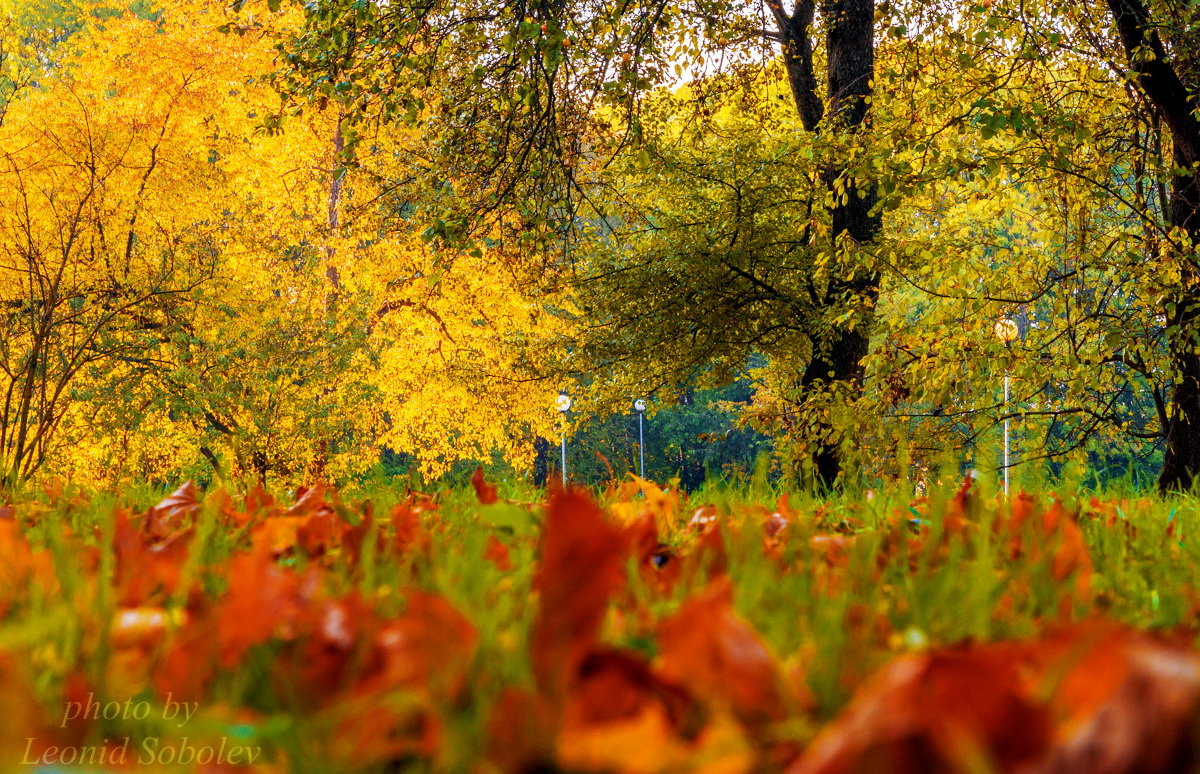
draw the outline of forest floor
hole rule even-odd
[[[359,503],[320,486],[283,499],[257,489],[242,495],[185,485],[153,507],[84,488],[54,485],[0,508],[0,771],[380,772],[385,771],[841,772],[1014,771],[1099,772],[1194,770],[1200,749],[1200,560],[1200,501],[1037,492],[1004,497],[963,484],[915,500],[900,491],[822,501],[760,487],[691,496],[634,479],[601,492],[554,491],[538,502],[501,495],[478,474],[473,489],[387,493]]]

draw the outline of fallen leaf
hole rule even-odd
[[[482,466],[478,466],[471,477],[470,481],[475,491],[477,498],[481,504],[488,505],[497,502],[497,491],[496,487],[489,484],[484,480],[484,475]]]
[[[659,624],[656,636],[660,647],[659,670],[664,677],[685,686],[698,696],[711,703],[730,707],[740,720],[750,728],[757,730],[786,716],[785,700],[780,690],[783,680],[773,656],[757,633],[735,613],[732,607],[732,586],[727,577],[722,577],[686,601],[676,613]]]
[[[580,490],[557,490],[550,496],[547,515],[539,543],[539,562],[532,584],[539,595],[539,609],[530,634],[530,658],[539,688],[556,703],[561,703],[568,682],[585,653],[594,645],[611,595],[622,585],[626,543],[622,531],[608,522],[600,508]]]

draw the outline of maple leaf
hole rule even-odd
[[[325,555],[334,548],[340,546],[350,527],[346,524],[331,511],[319,511],[302,519],[296,530],[296,540],[307,556],[313,558]]]
[[[626,539],[638,561],[639,572],[644,582],[661,593],[668,594],[680,578],[682,567],[670,547],[661,542],[657,526],[657,519],[653,513],[647,512],[627,527]]]
[[[564,713],[567,725],[585,725],[633,718],[652,707],[663,716],[673,734],[692,739],[702,726],[704,718],[701,709],[692,696],[679,684],[665,679],[640,658],[629,652],[604,648],[589,651],[580,662]]]
[[[323,486],[318,485],[305,489],[298,490],[296,502],[287,509],[287,516],[306,516],[321,511],[332,511],[332,507],[325,499],[325,490]]]
[[[476,627],[442,596],[414,589],[407,592],[404,616],[384,625],[377,634],[373,645],[380,663],[378,674],[372,679],[381,687],[419,688],[433,695],[447,699],[459,696],[465,690],[467,674],[475,654],[479,637]]]
[[[413,493],[403,502],[393,506],[390,513],[391,523],[394,533],[394,548],[399,553],[411,551],[424,551],[429,545],[430,536],[422,527],[421,514],[428,510],[436,510],[436,506],[422,495]]]
[[[559,726],[559,718],[546,697],[523,688],[509,687],[502,691],[491,708],[487,723],[487,743],[486,757],[499,771],[514,772],[556,771],[556,739]]]
[[[163,642],[168,629],[172,624],[186,621],[185,615],[173,615],[163,607],[150,606],[144,607],[121,608],[114,615],[109,627],[109,640],[113,648],[105,666],[104,688],[107,694],[115,696],[130,696],[141,692],[150,682],[155,664],[154,653]]]
[[[4,722],[0,724],[0,754],[7,761],[17,762],[32,739],[35,751],[39,751],[47,745],[57,741],[51,733],[41,703],[33,689],[33,685],[16,658],[5,652],[0,652],[0,704],[3,708]],[[66,682],[69,689],[71,680]]]
[[[113,542],[116,561],[115,578],[121,604],[131,607],[141,605],[156,597],[173,593],[178,586],[189,551],[193,528],[189,527],[177,530],[161,540],[153,540],[148,533],[134,529],[127,510],[122,509],[113,514],[114,526]]]
[[[183,626],[168,634],[164,655],[155,665],[151,678],[157,695],[161,697],[171,696],[192,701],[201,701],[217,672],[219,655],[218,617],[215,613],[215,603],[197,593],[190,598]]]
[[[262,511],[269,510],[275,506],[275,498],[256,483],[246,494],[244,500],[244,509],[245,513],[252,516]]]
[[[172,618],[166,609],[157,606],[122,608],[116,612],[110,625],[110,640],[116,648],[132,647],[151,648],[160,642]]]
[[[276,565],[265,550],[236,555],[230,560],[227,573],[229,588],[217,605],[217,637],[220,662],[225,667],[235,666],[250,647],[268,641],[282,624],[296,620],[315,592],[319,577],[314,568],[304,576]]]
[[[251,541],[255,552],[277,557],[286,554],[298,544],[300,527],[305,523],[307,516],[285,516],[279,515],[267,518],[255,527],[251,536]]]
[[[291,633],[293,641],[275,661],[273,669],[279,693],[295,697],[302,707],[311,708],[334,701],[349,682],[349,670],[363,630],[372,627],[372,615],[355,592],[342,599],[325,599],[313,602],[302,609],[295,622],[295,631]]]
[[[56,591],[58,584],[52,558],[47,551],[34,551],[21,533],[19,523],[12,519],[0,519],[0,615],[4,614],[10,605],[33,585],[52,593]]]

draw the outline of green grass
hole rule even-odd
[[[938,488],[916,503],[898,488],[866,498],[862,493],[824,500],[805,493],[787,492],[792,517],[776,558],[764,557],[761,523],[785,493],[759,479],[742,487],[711,487],[684,499],[660,535],[682,563],[694,554],[697,535],[686,524],[697,506],[711,503],[719,513],[736,612],[759,633],[784,670],[800,675],[812,698],[779,733],[805,741],[815,727],[837,713],[866,675],[900,653],[961,642],[1027,637],[1058,622],[1103,615],[1142,629],[1178,630],[1194,638],[1200,567],[1196,534],[1200,501],[1193,497],[1129,499],[1062,486],[1033,495],[1044,506],[1057,497],[1077,518],[1094,571],[1087,594],[1079,594],[1074,577],[1055,578],[1053,559],[1057,539],[1032,522],[1018,533],[1025,549],[1014,558],[1006,525],[1011,509],[985,480],[967,508],[965,531],[944,523],[943,515],[958,486]],[[332,503],[347,523],[359,524],[368,499],[376,520],[358,564],[336,555],[325,570],[326,595],[357,593],[382,620],[404,615],[406,589],[421,589],[442,595],[476,627],[480,643],[467,677],[469,698],[440,706],[445,741],[436,756],[405,759],[416,770],[468,771],[487,745],[487,718],[496,698],[508,687],[533,685],[526,641],[538,607],[533,582],[542,512],[535,494],[509,485],[496,505],[480,506],[470,489],[441,490],[434,495],[438,508],[421,514],[429,548],[414,552],[375,551],[373,536],[405,493],[379,488],[351,493]],[[61,710],[68,675],[83,674],[91,686],[103,687],[115,652],[104,635],[119,605],[110,582],[115,570],[113,511],[122,507],[141,512],[165,493],[146,488],[116,494],[68,488],[54,498],[31,490],[16,505],[22,533],[53,567],[54,586],[32,584],[6,590],[10,604],[0,623],[0,652],[12,654],[33,680],[35,693],[50,718]],[[339,771],[326,756],[327,718],[305,716],[271,670],[289,644],[277,641],[255,646],[235,668],[221,671],[204,700],[205,708],[248,707],[255,720],[239,732],[287,756],[296,772]],[[701,566],[665,594],[648,585],[635,559],[629,560],[627,591],[613,604],[603,635],[611,645],[652,658],[656,654],[654,623],[671,614],[709,579]],[[185,581],[179,592],[154,604],[182,610],[193,595],[216,600],[228,584],[221,571],[249,539],[220,519],[221,497],[209,494],[196,520],[193,547],[182,570]],[[492,537],[508,546],[513,569],[504,572],[482,557]],[[834,533],[852,540],[835,560],[811,538]],[[299,553],[278,560],[301,573],[315,562]],[[129,723],[113,722],[92,733],[130,733]],[[610,492],[596,494],[602,503],[642,502]],[[223,710],[204,714],[203,722],[220,726]],[[144,726],[134,734],[168,733]],[[136,696],[155,700],[148,688]],[[399,691],[393,701],[411,700]]]

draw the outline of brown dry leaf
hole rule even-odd
[[[352,696],[319,714],[318,724],[331,726],[327,750],[336,771],[390,770],[400,761],[415,759],[431,760],[444,743],[443,721],[434,713],[405,701],[402,696],[370,694],[363,696]]]
[[[641,516],[627,525],[625,532],[625,538],[632,553],[637,559],[639,571],[642,579],[648,587],[663,595],[669,595],[679,579],[681,571],[681,564],[676,558],[672,549],[660,541],[656,519],[652,513],[644,512]],[[630,604],[636,602],[630,593]]]
[[[191,525],[200,510],[199,493],[193,482],[188,481],[155,506],[149,509],[145,515],[142,530],[154,539],[162,539]]]
[[[558,717],[545,698],[525,689],[510,687],[502,691],[489,713],[487,724],[487,740],[486,760],[499,772],[549,772],[558,770],[555,764]]]
[[[64,740],[56,738],[48,727],[42,705],[34,691],[32,683],[17,659],[5,653],[0,653],[0,716],[4,717],[0,725],[0,759],[11,765],[21,760],[28,745],[35,756],[48,744],[60,743]],[[64,709],[59,709],[54,721],[56,726],[65,714]]]
[[[723,575],[728,569],[728,559],[724,538],[720,526],[715,521],[702,528],[690,550],[681,556],[678,574],[687,584],[696,583],[698,577],[711,579]]]
[[[567,727],[557,739],[557,770],[588,772],[625,772],[635,774],[684,770],[684,765],[690,757],[690,746],[673,735],[670,719],[659,705],[647,705],[634,715],[603,723]]]
[[[1013,558],[1024,556],[1034,560],[1050,552],[1053,577],[1060,582],[1077,573],[1086,578],[1090,577],[1092,566],[1083,535],[1072,514],[1068,513],[1059,501],[1055,501],[1048,507],[1041,510],[1039,520],[1036,511],[1036,503],[1030,495],[1023,493],[1015,497],[1007,526],[1009,550]]]
[[[732,605],[732,585],[726,576],[710,584],[708,588],[688,599],[676,613],[659,624],[657,635],[660,648],[660,671],[665,678],[686,686],[698,696],[719,707],[727,705],[748,728],[757,730],[786,716],[785,700],[781,692],[782,678],[775,659],[754,629],[735,614]]]
[[[11,519],[1,519],[0,524],[0,616],[4,615],[10,606],[35,586],[50,594],[56,594],[58,587],[58,582],[51,555],[46,550],[33,550],[22,533],[19,523]]]
[[[789,774],[926,774],[930,772],[1039,772],[1053,734],[1048,710],[1034,700],[1022,675],[1020,652],[1014,647],[975,648],[968,646],[928,654],[904,656],[889,663],[865,682],[842,713],[822,731],[798,761],[788,769]]]
[[[1060,630],[1029,646],[1029,658],[1035,663],[1056,724],[1055,745],[1046,771],[1058,774],[1116,774],[1120,772],[1160,773],[1196,770],[1200,763],[1200,734],[1195,723],[1200,695],[1200,656],[1186,648],[1172,645],[1109,622],[1091,622]]]
[[[285,623],[295,622],[314,593],[320,577],[312,569],[305,577],[276,565],[268,552],[260,550],[233,556],[228,566],[229,589],[216,605],[218,650],[221,665],[229,668],[238,664],[248,648],[270,640]]]
[[[190,599],[183,625],[174,631],[168,631],[165,652],[153,667],[152,680],[157,695],[164,698],[170,695],[176,700],[200,701],[204,699],[208,688],[217,671],[218,663],[218,621],[211,601],[197,592]]]
[[[288,508],[286,512],[288,516],[305,516],[323,510],[332,510],[331,506],[325,500],[325,488],[320,483],[310,488],[302,488],[297,491],[297,498],[294,504]]]
[[[654,706],[656,714],[667,720],[672,736],[691,738],[697,734],[704,721],[702,710],[687,691],[678,684],[664,679],[653,671],[642,659],[629,652],[612,649],[598,649],[588,653],[579,664],[579,669],[572,683],[564,713],[567,728],[631,719]]]
[[[341,599],[323,599],[309,603],[300,611],[290,635],[292,640],[275,661],[272,670],[278,694],[288,696],[306,711],[334,703],[353,677],[350,673],[363,630],[375,628],[376,620],[356,591]]]
[[[420,552],[428,548],[430,536],[422,526],[421,515],[428,511],[437,511],[437,506],[424,495],[412,493],[404,502],[394,505],[390,511],[391,523],[394,533],[394,547],[397,552],[415,551]]]
[[[313,558],[324,556],[340,546],[350,527],[331,511],[319,511],[303,519],[297,528],[295,536],[300,546],[308,557]]]
[[[110,640],[116,649],[138,647],[148,649],[152,648],[160,642],[172,621],[168,611],[158,606],[120,608],[114,615],[110,627]],[[180,615],[177,620],[182,620],[184,616]]]
[[[276,505],[275,498],[260,486],[260,485],[256,484],[246,493],[244,500],[244,511],[247,517],[253,517],[265,511],[269,511],[275,509]]]
[[[178,586],[188,556],[192,527],[180,529],[161,540],[154,540],[145,532],[134,529],[127,510],[119,510],[114,515],[114,550],[116,561],[115,578],[120,604],[131,607],[143,605],[174,592]]]
[[[837,534],[823,534],[810,537],[809,543],[814,555],[820,557],[825,564],[830,567],[846,567],[849,562],[849,554],[856,542],[856,537]]]
[[[306,516],[274,516],[265,519],[254,528],[251,535],[251,541],[255,553],[267,556],[280,556],[287,553],[297,546],[299,539],[299,529],[306,520]]]
[[[583,661],[568,700],[556,746],[557,766],[561,769],[580,771],[660,772],[676,771],[703,772],[749,772],[757,759],[741,727],[722,710],[707,714],[683,688],[655,673],[639,658],[627,652],[606,649],[591,652]]]
[[[419,688],[434,696],[450,700],[466,691],[468,673],[474,658],[479,636],[475,627],[468,619],[441,596],[413,589],[407,593],[407,607],[402,617],[383,626],[377,634],[373,645],[380,665],[378,673],[368,683],[378,688]]]
[[[547,515],[539,543],[540,560],[532,584],[540,597],[540,604],[530,637],[530,653],[534,675],[540,689],[558,705],[563,700],[568,682],[585,654],[594,645],[611,596],[622,584],[626,543],[623,532],[608,522],[600,508],[580,490],[557,490],[550,496]]]

